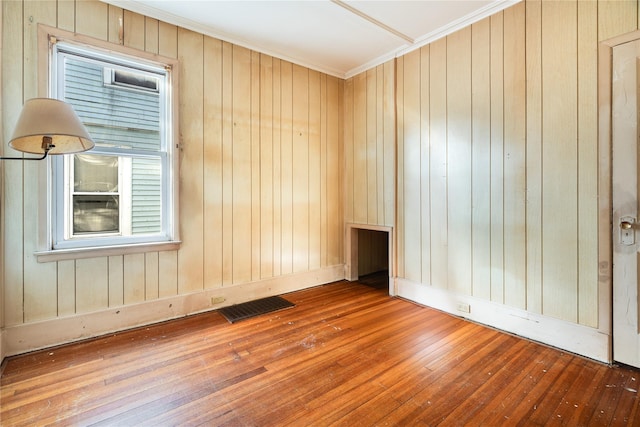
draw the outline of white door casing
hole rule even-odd
[[[612,59],[612,102],[611,109],[612,119],[612,207],[613,287],[613,357],[615,361],[638,367],[640,367],[640,322],[638,308],[638,261],[640,245],[640,233],[638,221],[638,113],[640,62],[640,41],[636,40],[614,47]]]

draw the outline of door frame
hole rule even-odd
[[[599,280],[598,329],[609,334],[609,360],[612,364],[616,358],[613,352],[613,254],[614,230],[618,230],[612,223],[613,214],[612,163],[613,137],[612,128],[612,85],[613,51],[616,46],[640,40],[640,30],[638,30],[600,42],[598,48],[598,154],[599,158],[598,189],[598,244]]]
[[[389,295],[393,296],[397,295],[394,265],[393,227],[367,224],[353,223],[345,223],[345,280],[354,281],[358,280],[358,232],[361,230],[369,230],[386,232],[388,235],[388,256],[389,264],[388,268],[389,274]]]

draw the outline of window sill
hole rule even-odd
[[[148,243],[110,246],[66,249],[39,251],[35,253],[38,262],[42,263],[68,260],[120,255],[150,252],[165,251],[170,251],[179,249],[182,241],[165,241],[167,242]]]

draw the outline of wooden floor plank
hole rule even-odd
[[[524,349],[507,362],[504,362],[503,366],[495,372],[488,373],[489,379],[481,385],[459,405],[449,416],[452,419],[459,420],[461,424],[469,424],[473,422],[481,422],[484,414],[490,414],[503,405],[507,399],[512,393],[529,375],[526,368],[534,363],[540,354],[541,346],[528,342]]]
[[[215,311],[8,359],[0,380],[0,424],[15,426],[46,425],[214,425],[218,426],[397,425],[640,425],[638,392],[639,370],[623,366],[611,367],[472,323],[387,294],[387,289],[343,281],[285,295],[297,307],[230,324]]]

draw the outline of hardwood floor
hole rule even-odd
[[[640,425],[638,390],[640,371],[626,367],[610,367],[528,341],[387,295],[386,291],[356,283],[341,282],[285,295],[297,307],[232,324],[213,312],[9,359],[1,379],[0,422],[3,426],[38,425],[172,425],[259,426],[480,425],[484,426],[511,425]]]

